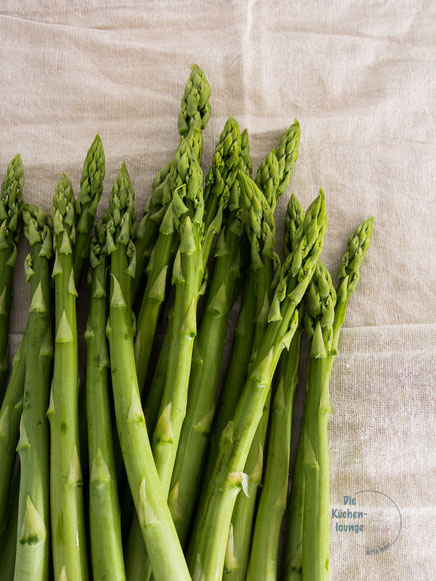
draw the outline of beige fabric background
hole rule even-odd
[[[352,300],[331,385],[333,415],[330,424],[332,508],[341,506],[343,496],[370,489],[387,494],[400,508],[403,529],[394,545],[379,555],[365,556],[348,533],[331,532],[331,576],[333,581],[388,580],[429,581],[436,578],[436,457],[435,453],[436,321],[435,151],[434,142],[436,4],[430,1],[260,1],[215,3],[202,1],[140,2],[115,0],[76,2],[2,0],[0,4],[0,168],[2,175],[11,157],[20,151],[25,167],[25,198],[49,210],[52,193],[62,171],[69,175],[77,192],[84,155],[97,131],[103,139],[108,164],[102,211],[107,205],[108,192],[121,162],[126,161],[136,190],[138,210],[142,210],[155,171],[173,155],[178,139],[176,124],[180,96],[192,62],[202,66],[211,83],[213,113],[205,135],[205,168],[226,118],[232,114],[249,131],[255,168],[296,116],[301,123],[301,152],[290,187],[306,207],[322,185],[326,193],[329,222],[323,258],[334,275],[348,236],[360,220],[375,215],[374,236],[357,291]],[[22,243],[16,276],[11,337],[15,345],[24,328],[28,297],[21,264],[27,249]],[[382,532],[391,525],[392,506],[388,502],[372,524]],[[280,248],[287,197],[279,202],[276,215]]]

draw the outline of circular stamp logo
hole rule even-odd
[[[331,514],[334,532],[348,536],[355,546],[364,551],[365,555],[377,555],[389,549],[396,541],[400,535],[402,524],[402,516],[399,508],[395,501],[387,494],[376,490],[361,490],[352,495],[343,497],[344,503],[340,508],[333,508]]]

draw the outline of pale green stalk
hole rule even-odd
[[[135,247],[132,241],[134,219],[133,192],[127,172],[123,165],[112,190],[110,201],[110,216],[107,227],[107,251],[110,255],[111,267],[110,301],[109,322],[107,331],[109,339],[113,391],[118,433],[129,483],[148,555],[150,559],[156,581],[181,581],[190,579],[189,574],[177,534],[158,475],[152,453],[141,403],[134,360],[132,315],[131,306],[131,280],[134,276],[135,264]]]
[[[23,410],[20,427],[20,438],[17,448],[19,452],[21,468],[19,500],[18,529],[14,580],[19,581],[31,580],[43,581],[48,579],[50,562],[49,553],[50,528],[49,515],[49,427],[46,415],[49,397],[53,351],[53,343],[51,329],[51,288],[50,265],[52,254],[52,227],[48,216],[36,206],[26,205],[23,210],[24,232],[32,248],[32,254],[26,258],[26,277],[30,284],[30,305],[27,332],[27,344],[25,362],[25,382]]]
[[[20,220],[23,204],[22,192],[24,181],[24,176],[21,158],[19,154],[11,160],[1,186],[0,207],[0,393],[2,393],[8,374],[8,344],[9,322],[12,293],[12,277],[15,266],[17,253],[17,245],[20,234]]]
[[[80,449],[78,404],[79,392],[76,306],[77,293],[74,282],[73,261],[73,251],[75,236],[75,201],[70,181],[64,174],[54,192],[52,211],[54,234],[55,263],[53,269],[53,275],[55,290],[55,347],[53,376],[49,408],[46,412],[50,422],[51,448],[50,471],[50,484],[52,548],[55,581],[67,579],[71,581],[88,579],[88,571],[83,494],[83,483],[80,459]]]
[[[85,335],[87,350],[86,381],[86,402],[88,430],[90,487],[89,499],[91,548],[93,577],[96,581],[102,581],[113,578],[121,581],[125,580],[124,560],[121,536],[121,523],[113,440],[113,430],[110,405],[108,372],[109,366],[109,358],[105,333],[107,314],[107,258],[103,250],[106,240],[106,225],[104,220],[96,224],[96,232],[91,242],[89,281],[91,288],[90,310]]]
[[[188,554],[190,568],[194,580],[206,579],[211,581],[221,579],[228,540],[232,512],[239,491],[247,482],[247,475],[243,472],[250,448],[267,399],[273,375],[281,353],[286,346],[288,348],[298,322],[296,307],[301,301],[314,270],[321,251],[323,235],[325,230],[325,209],[323,192],[309,208],[299,232],[299,240],[297,250],[294,256],[287,259],[282,266],[280,277],[268,315],[268,324],[261,344],[251,365],[248,378],[238,403],[233,420],[229,422],[222,435],[221,446],[207,492],[198,512]]]

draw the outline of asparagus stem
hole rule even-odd
[[[209,445],[208,456],[203,480],[206,484],[210,480],[218,453],[221,435],[228,422],[232,417],[245,381],[251,354],[255,331],[254,319],[256,310],[255,277],[254,269],[251,265],[248,272],[239,315],[235,331],[235,337],[230,360],[221,396],[218,403],[218,407],[212,427]],[[205,494],[204,488],[201,496]]]
[[[107,250],[111,257],[110,307],[108,331],[114,399],[119,437],[129,483],[147,550],[153,569],[154,578],[158,581],[164,581],[189,579],[189,573],[154,462],[142,409],[134,360],[133,337],[133,329],[131,317],[131,279],[134,275],[135,246],[131,240],[134,218],[133,193],[124,164],[113,187],[110,199],[110,217],[107,230]]]
[[[231,528],[233,537],[232,550],[226,552],[226,559],[224,564],[225,578],[233,580],[245,580],[252,541],[252,527],[255,512],[257,495],[262,483],[262,479],[264,459],[264,444],[266,436],[270,411],[271,395],[270,390],[265,403],[261,419],[252,442],[245,466],[244,471],[248,476],[247,495],[238,495],[233,512]]]
[[[17,248],[20,232],[20,220],[23,204],[22,192],[24,180],[23,168],[21,158],[19,154],[12,159],[9,165],[4,179],[1,186],[0,207],[0,394],[3,390],[8,374],[8,340],[10,309],[12,294],[12,277],[16,262]]]
[[[94,579],[101,581],[112,578],[122,581],[125,577],[124,562],[121,535],[120,510],[118,496],[109,394],[108,377],[109,360],[105,332],[107,313],[106,299],[107,277],[106,254],[102,251],[106,240],[105,221],[96,224],[96,233],[91,243],[91,269],[89,275],[91,289],[90,310],[85,335],[87,347],[86,384],[89,454],[90,490],[90,526],[93,573]]]
[[[171,200],[167,207],[165,214],[160,226],[159,235],[151,255],[147,269],[148,273],[148,278],[137,322],[137,332],[135,342],[135,355],[140,393],[142,394],[145,384],[150,356],[162,306],[168,289],[168,282],[174,257],[173,246],[178,234],[177,230],[183,215],[187,210],[179,194],[181,185],[185,184],[188,190],[188,195],[192,195],[201,186],[202,174],[195,151],[193,146],[200,136],[200,126],[195,124],[186,139],[182,138],[166,184],[168,191],[165,195]]]
[[[329,470],[327,424],[330,411],[328,387],[331,371],[338,344],[340,330],[345,318],[345,311],[350,295],[355,290],[359,276],[359,270],[367,251],[372,233],[373,218],[360,224],[349,240],[347,251],[341,260],[337,296],[332,286],[330,275],[324,265],[320,261],[307,293],[308,312],[305,322],[306,330],[312,342],[308,376],[307,397],[303,419],[303,425],[298,448],[290,500],[288,535],[286,542],[288,548],[285,566],[285,579],[324,580],[329,578]]]
[[[2,469],[0,472],[0,533],[1,535],[7,523],[8,505],[8,501],[13,470],[16,457],[16,448],[19,437],[19,426],[22,413],[25,376],[25,356],[27,341],[27,333],[25,333],[12,363],[12,371],[3,402],[0,411],[0,456],[2,459]]]
[[[188,555],[190,567],[194,580],[204,578],[210,580],[221,578],[222,574],[232,513],[238,492],[248,479],[243,472],[247,458],[268,394],[273,374],[283,348],[288,348],[297,324],[298,318],[295,309],[302,299],[313,273],[320,254],[325,227],[325,209],[323,192],[320,196],[313,202],[306,213],[304,221],[299,230],[296,254],[287,258],[282,266],[280,277],[268,315],[268,324],[260,346],[250,367],[249,376],[238,403],[233,420],[229,422],[222,435],[221,446],[209,486],[198,512]]]
[[[159,355],[148,394],[145,403],[145,414],[148,430],[151,438],[157,422],[163,394],[164,393],[166,376],[170,355],[172,332],[173,309],[171,309],[168,319],[168,323]]]
[[[75,203],[76,225],[76,238],[73,251],[73,265],[75,282],[78,287],[81,278],[84,266],[89,256],[89,248],[91,232],[94,225],[97,208],[103,189],[103,182],[105,175],[105,158],[102,141],[99,135],[96,136],[88,151],[84,162],[80,186],[80,191]]]
[[[15,480],[12,487],[12,496],[10,500],[10,510],[7,521],[7,525],[0,537],[0,581],[13,581],[15,569],[15,560],[17,536],[18,520],[19,488],[18,484],[19,478],[19,469],[18,469],[14,479]]]
[[[295,391],[298,381],[298,368],[301,331],[299,327],[293,337],[289,351],[282,354],[277,374],[277,386],[272,408],[271,425],[264,481],[257,513],[251,550],[247,579],[271,581],[277,579],[279,542],[281,526],[286,505],[290,451],[293,402]]]
[[[76,305],[77,293],[74,282],[73,259],[73,248],[75,237],[74,197],[71,184],[64,174],[54,192],[52,211],[54,227],[54,238],[55,260],[53,271],[55,290],[55,348],[53,377],[50,403],[47,413],[50,422],[51,448],[50,474],[51,502],[52,546],[55,579],[59,579],[62,575],[69,579],[88,579],[88,574],[83,497],[83,482],[79,455],[80,451],[78,401],[79,396]]]
[[[221,231],[217,246],[214,273],[208,299],[195,346],[190,380],[188,406],[185,420],[183,425],[172,478],[170,498],[170,506],[182,544],[186,542],[188,532],[193,513],[201,479],[201,471],[210,428],[215,409],[215,401],[219,378],[228,318],[233,301],[236,297],[241,268],[240,246],[243,226],[239,219],[235,216],[226,229]]]
[[[20,429],[20,440],[17,447],[20,456],[21,470],[19,501],[18,532],[16,551],[15,579],[19,581],[27,579],[44,580],[49,577],[49,428],[46,416],[49,396],[53,350],[51,327],[51,312],[50,263],[52,255],[52,228],[47,215],[36,206],[26,205],[23,211],[24,230],[32,249],[32,258],[29,254],[26,260],[26,277],[30,284],[31,299],[27,332],[28,339],[25,360],[25,378],[24,403]]]
[[[143,217],[136,227],[135,233],[136,261],[137,259],[135,277],[132,282],[132,299],[135,300],[141,285],[151,253],[159,233],[159,228],[166,211],[169,200],[164,194],[165,187],[173,162],[169,162],[162,167],[154,178],[152,194],[146,204]],[[204,73],[197,65],[193,65],[184,92],[181,103],[181,111],[179,115],[178,129],[181,136],[187,137],[194,125],[199,125],[204,131],[210,116],[210,106],[209,102],[210,92],[210,86]],[[198,143],[195,150],[199,163],[201,163],[202,151],[202,140],[200,131]]]

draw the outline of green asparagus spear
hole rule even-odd
[[[0,533],[1,535],[6,525],[8,512],[8,501],[14,464],[16,457],[16,448],[19,437],[19,426],[22,413],[25,376],[25,356],[27,341],[27,334],[25,333],[12,363],[12,371],[3,402],[0,411],[0,456],[2,460],[2,469],[0,472]]]
[[[112,432],[112,423],[109,396],[108,376],[109,360],[105,332],[107,313],[106,297],[107,281],[107,257],[103,249],[106,242],[106,222],[102,220],[96,224],[94,236],[91,241],[89,281],[91,288],[90,310],[85,335],[87,348],[86,385],[89,456],[90,488],[90,529],[93,576],[96,581],[101,581],[113,578],[121,581],[125,579],[124,561],[121,538],[120,511],[118,496]]]
[[[254,579],[276,579],[280,529],[286,502],[288,478],[293,400],[298,377],[299,348],[301,329],[299,325],[293,338],[289,351],[282,353],[277,373],[277,387],[273,403],[273,411],[271,421],[271,430],[263,488],[257,513],[251,550],[249,569],[247,578]],[[304,213],[297,199],[292,194],[288,207],[286,219],[285,246],[285,254],[289,255],[295,250],[298,239],[296,234],[304,218]]]
[[[245,380],[249,361],[252,352],[255,329],[255,319],[258,318],[258,339],[263,328],[265,309],[263,303],[258,304],[256,300],[256,284],[255,280],[258,260],[249,267],[238,321],[235,332],[235,340],[223,390],[218,405],[217,413],[212,426],[208,459],[205,472],[205,482],[209,480],[218,451],[220,436],[227,423],[232,417]],[[285,174],[285,168],[292,172],[293,164],[288,163],[291,158],[295,161],[299,145],[299,126],[296,120],[279,142],[280,161],[274,149],[269,153],[259,167],[256,177],[256,184],[265,196],[270,207],[274,209],[281,184],[281,190],[289,183],[290,173]],[[256,451],[250,462],[252,466],[256,465],[258,455]],[[246,163],[248,169],[247,174],[251,173],[251,160],[248,155]],[[264,286],[268,289],[268,275],[264,282]],[[234,542],[238,543],[238,535],[236,531]],[[257,293],[257,296],[266,297],[264,293]],[[246,159],[243,146],[242,151],[242,157]],[[247,139],[242,133],[242,143]],[[274,176],[274,172],[278,172],[278,178]],[[245,534],[240,539],[244,542]],[[241,495],[240,504],[244,500]],[[245,530],[245,525],[240,528]]]
[[[1,187],[0,206],[0,392],[2,392],[8,373],[8,341],[10,309],[12,290],[12,276],[16,261],[17,247],[20,231],[20,220],[23,204],[22,192],[24,180],[23,168],[21,158],[19,154],[11,160]]]
[[[152,193],[145,206],[143,218],[137,223],[135,231],[135,243],[137,260],[135,277],[132,283],[132,299],[135,300],[141,285],[151,253],[159,233],[159,228],[171,198],[163,194],[167,188],[165,183],[169,176],[173,162],[168,162],[159,171],[154,179]],[[210,86],[204,73],[197,65],[193,65],[184,92],[182,99],[178,125],[180,135],[187,137],[194,125],[199,125],[202,131],[206,127],[210,114],[210,106],[209,102],[210,92]],[[198,143],[195,152],[200,164],[202,155],[202,139],[200,130]]]
[[[76,225],[76,238],[73,251],[73,263],[75,282],[77,286],[80,282],[85,262],[88,261],[91,232],[94,225],[97,208],[103,189],[103,182],[105,174],[105,157],[101,139],[98,134],[94,140],[89,149],[84,163],[80,185],[80,191],[75,203]]]
[[[171,328],[172,322],[170,317],[167,331],[165,334],[164,341],[161,349],[148,396],[145,405],[146,417],[153,430],[157,419],[160,403],[165,386],[166,370],[168,366],[169,352],[171,341]],[[251,158],[249,152],[248,130],[244,130],[241,136],[241,155],[240,159],[241,163],[241,169],[246,172],[251,172]],[[231,208],[234,202],[232,196],[229,200],[229,207]],[[217,148],[221,148],[220,143]],[[229,196],[224,196],[225,200]]]
[[[88,579],[88,574],[83,497],[83,487],[80,459],[78,400],[79,393],[76,306],[77,293],[74,282],[73,261],[73,250],[75,238],[75,201],[70,181],[64,174],[54,192],[51,214],[53,219],[55,260],[53,271],[55,291],[55,343],[54,366],[50,403],[47,413],[50,422],[51,450],[50,470],[52,547],[55,579]]]
[[[240,489],[246,485],[247,477],[243,471],[252,442],[270,389],[271,381],[281,353],[289,345],[296,328],[298,320],[296,309],[302,298],[313,273],[321,251],[323,235],[325,230],[325,213],[324,196],[322,191],[319,196],[311,205],[306,213],[304,222],[300,228],[296,253],[284,261],[281,271],[280,277],[268,315],[268,324],[261,343],[250,366],[248,377],[240,398],[233,418],[223,431],[219,453],[208,489],[197,516],[188,554],[190,568],[194,580],[201,579],[215,580],[220,579],[222,575],[233,507]]]
[[[311,356],[308,373],[308,386],[305,413],[303,441],[303,467],[305,492],[303,518],[302,579],[324,580],[328,574],[328,542],[329,532],[328,505],[327,508],[327,530],[324,521],[325,517],[321,506],[322,498],[326,493],[328,498],[328,458],[327,421],[330,414],[330,408],[328,400],[328,384],[331,368],[328,352],[331,348],[336,299],[336,294],[329,274],[323,263],[319,262],[307,292],[306,300],[308,308],[306,325],[311,343]],[[321,544],[325,544],[324,536],[327,536],[327,561],[321,549]],[[323,449],[327,444],[327,456],[325,459]]]
[[[110,255],[111,267],[110,300],[109,322],[107,332],[109,339],[112,379],[117,426],[128,479],[148,554],[156,581],[186,580],[190,578],[182,551],[155,465],[152,454],[140,398],[134,360],[132,315],[131,308],[131,280],[134,276],[135,260],[135,247],[132,241],[134,219],[133,192],[125,166],[123,165],[112,190],[110,198],[110,215],[107,227],[107,251]]]
[[[166,190],[164,196],[170,200],[160,226],[159,235],[151,255],[147,268],[148,278],[137,322],[137,332],[135,342],[135,356],[140,392],[142,394],[145,384],[150,356],[162,306],[168,290],[168,282],[174,257],[174,244],[178,234],[178,225],[183,215],[187,210],[180,197],[180,186],[185,184],[189,195],[201,187],[202,173],[193,145],[197,142],[201,134],[199,125],[194,125],[191,132],[186,139],[182,136],[176,156],[170,171],[169,178],[165,183]]]
[[[32,248],[32,255],[28,255],[26,262],[26,277],[30,284],[30,292],[31,298],[27,331],[27,345],[25,359],[25,378],[24,403],[20,429],[20,439],[17,447],[20,457],[21,469],[15,575],[16,581],[23,581],[27,579],[47,580],[49,575],[49,427],[46,415],[49,399],[53,345],[51,329],[51,291],[50,266],[52,255],[52,227],[48,216],[38,207],[26,204],[23,211],[24,232]]]
[[[243,217],[240,205],[239,185],[236,179],[238,169],[243,161],[239,155],[241,140],[238,127],[234,119],[228,119],[223,134],[229,126],[228,136],[233,135],[233,141],[226,137],[224,141],[223,154],[217,147],[212,168],[206,181],[206,188],[210,186],[214,172],[213,188],[229,189],[224,195],[230,200],[225,218],[225,225],[219,235],[216,248],[214,272],[205,309],[194,348],[188,396],[188,406],[182,430],[172,477],[170,496],[170,506],[182,544],[185,543],[199,488],[202,464],[210,426],[213,417],[227,323],[231,307],[236,297],[240,279],[242,258],[240,247],[244,232]]]
[[[338,344],[340,330],[345,318],[345,310],[351,293],[355,290],[359,276],[359,270],[367,251],[372,233],[372,218],[359,226],[348,242],[348,249],[341,261],[337,294],[333,289],[330,276],[324,265],[320,261],[307,293],[308,314],[305,320],[305,327],[312,344],[308,375],[307,396],[303,419],[303,424],[295,463],[288,516],[288,532],[286,542],[285,578],[293,581],[304,579],[329,579],[329,483],[327,424],[330,411],[328,390],[331,371]]]
[[[275,226],[271,209],[264,195],[249,178],[241,179],[242,197],[247,215],[246,228],[251,247],[251,262],[255,270],[254,291],[256,296],[255,331],[252,349],[253,358],[262,341],[274,287],[273,277],[278,271],[279,261],[273,249]],[[262,417],[257,428],[246,463],[245,470],[249,477],[247,495],[240,495],[236,502],[232,517],[231,535],[232,539],[232,550],[228,552],[225,568],[230,578],[245,579],[257,491],[261,483],[263,464],[263,448],[267,430],[270,404],[270,394],[268,394],[264,406]],[[265,171],[260,182],[275,201],[275,192],[268,186],[272,180],[278,183],[278,163],[274,155],[270,171]]]
[[[257,495],[258,490],[262,483],[263,461],[263,451],[268,425],[271,395],[270,391],[265,403],[263,415],[255,434],[245,468],[245,472],[249,475],[248,496],[241,495],[237,498],[232,517],[231,534],[229,547],[225,567],[229,579],[236,581],[245,579],[248,562]],[[256,177],[256,183],[264,194],[268,206],[274,211],[278,197],[284,192],[288,185],[295,161],[298,155],[300,134],[299,125],[295,119],[294,124],[288,129],[280,141],[277,153],[274,149],[268,154],[259,167]],[[257,271],[255,286],[257,296],[256,319],[256,329],[252,348],[255,353],[263,334],[265,326],[265,314],[268,310],[274,285],[272,277],[277,268],[274,261],[275,255],[271,252],[272,247],[266,246],[270,254],[269,260],[262,256],[264,267]],[[263,256],[267,254],[264,248]]]

